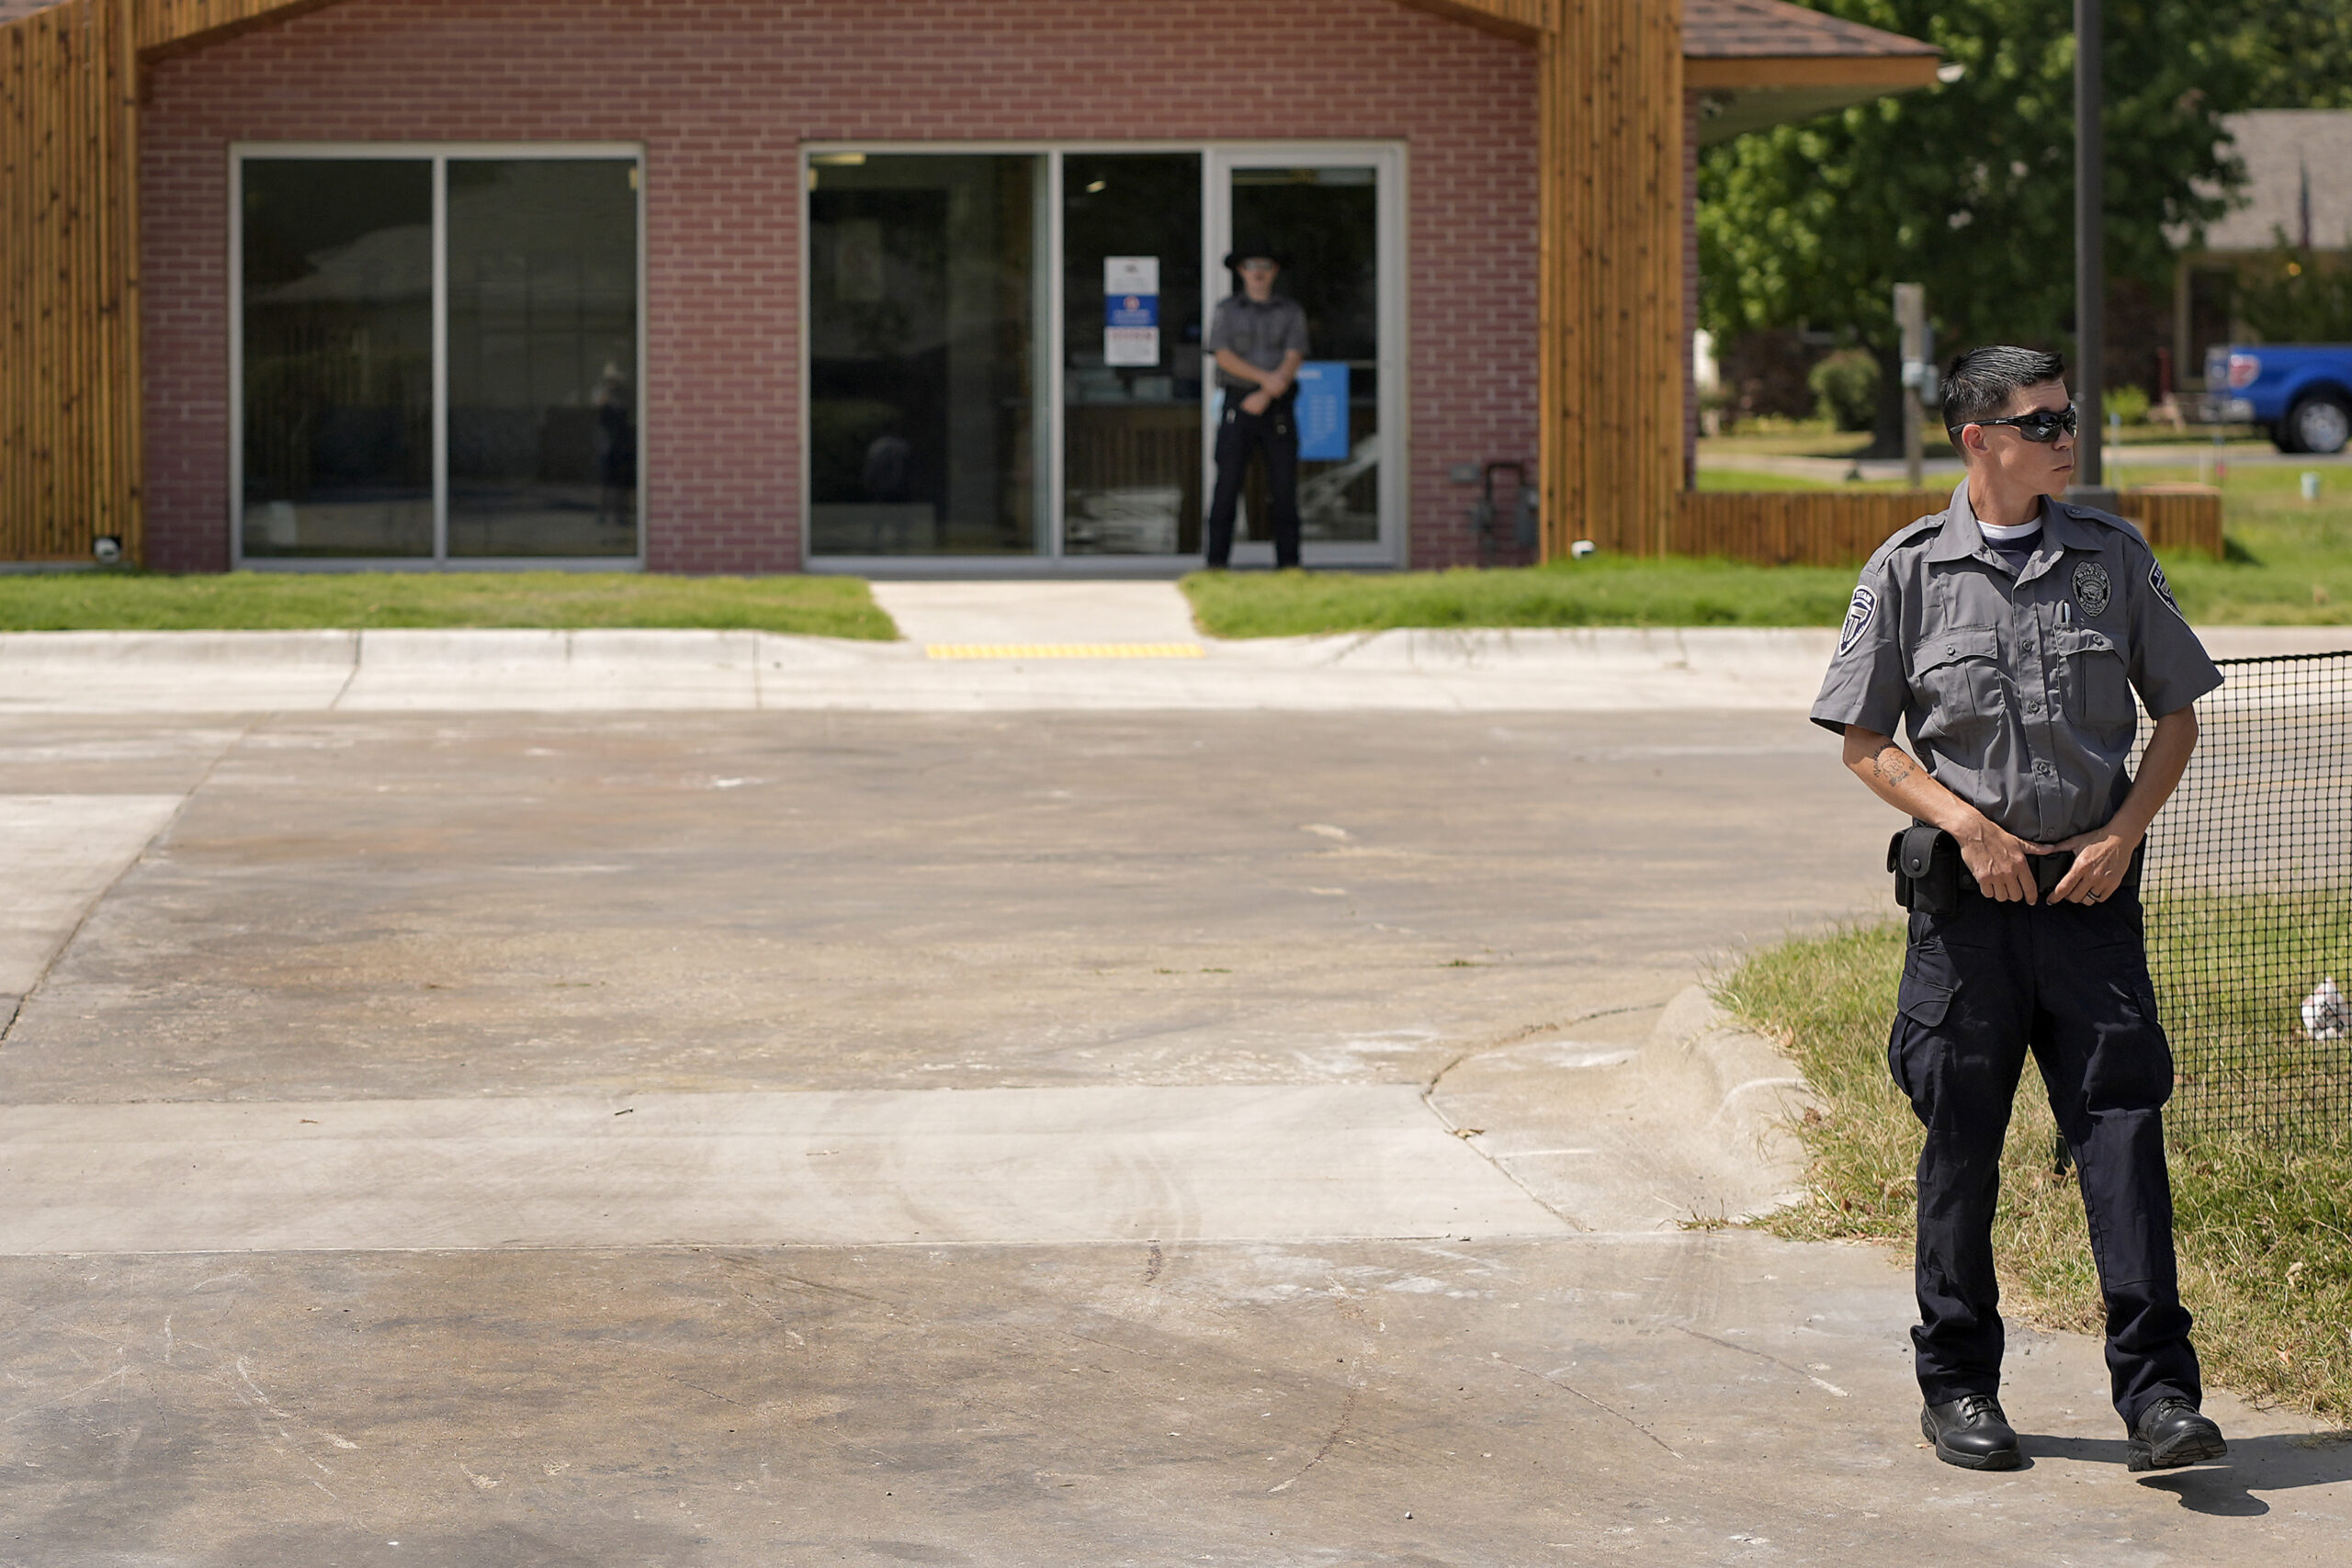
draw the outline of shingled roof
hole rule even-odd
[[[1939,55],[1933,45],[1779,0],[1685,0],[1683,39],[1686,58],[1696,60],[1743,58],[1860,58]]]
[[[2214,252],[2256,252],[2270,249],[2282,234],[2288,243],[2324,250],[2352,249],[2352,185],[2341,173],[2352,164],[2352,110],[2259,110],[2222,116],[2222,124],[2246,169],[2247,182],[2237,194],[2238,206],[2204,228],[2203,249]],[[2175,234],[2176,244],[2189,243],[2186,230]]]
[[[1686,0],[1683,28],[1686,86],[1700,96],[1699,141],[1708,145],[1780,123],[1800,120],[1885,95],[1934,85],[1942,56],[1933,45],[1778,0]]]

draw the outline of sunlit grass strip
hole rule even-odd
[[[2170,1153],[2184,1294],[2198,1320],[2197,1341],[2209,1382],[2343,1421],[2352,1417],[2352,1228],[2346,1194],[2352,1190],[2352,1132],[2338,1119],[2288,1145],[2202,1127],[2173,1129]],[[1907,1245],[1914,1231],[1914,1174],[1922,1131],[1886,1069],[1885,1049],[1903,956],[1903,927],[1890,922],[1781,944],[1753,955],[1720,984],[1716,995],[1727,1008],[1783,1041],[1824,1103],[1797,1127],[1812,1163],[1805,1198],[1763,1222],[1773,1232],[1794,1239],[1871,1239]],[[2006,1306],[2046,1326],[2098,1334],[2104,1320],[2077,1186],[2052,1170],[2054,1128],[2037,1072],[2025,1070],[2005,1153],[1996,1238]]]
[[[949,643],[925,645],[926,657],[934,660],[1136,660],[1198,659],[1204,656],[1204,649],[1198,643],[1164,642],[1136,643]]]
[[[685,577],[634,572],[240,572],[178,577],[122,571],[0,575],[0,631],[460,628],[671,628],[741,630],[891,641],[898,633],[862,580],[832,576]]]
[[[1197,573],[1183,581],[1200,625],[1214,637],[1253,637],[1356,632],[1395,628],[1646,626],[1834,626],[1841,621],[1852,593],[1856,571],[1849,567],[1770,567],[1719,560],[1603,558],[1532,568],[1386,573]]]

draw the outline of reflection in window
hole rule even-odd
[[[1071,554],[1174,554],[1198,551],[1202,523],[1201,154],[1068,154],[1064,160],[1065,549]]]
[[[520,160],[452,159],[447,165],[448,323],[448,554],[453,557],[625,557],[636,554],[638,505],[637,229],[636,165],[627,159]]]
[[[243,444],[242,547],[246,557],[430,557],[434,547],[432,448],[432,164],[427,160],[249,160],[242,172]]]
[[[1035,406],[1041,160],[1034,156],[830,153],[812,157],[808,225],[811,552],[820,554],[1030,553],[1039,548]]]

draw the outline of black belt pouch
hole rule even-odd
[[[1893,835],[1888,848],[1888,868],[1895,877],[1895,903],[1912,912],[1945,916],[1958,910],[1964,871],[1956,840],[1936,827],[1915,821],[1912,826]]]

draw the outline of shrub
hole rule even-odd
[[[1866,349],[1851,348],[1827,355],[1813,367],[1807,379],[1823,414],[1842,430],[1866,430],[1873,425],[1881,372],[1877,358]]]
[[[2151,405],[2150,397],[2144,389],[2136,386],[2125,386],[2108,389],[2104,397],[2104,412],[2128,426],[2144,423]]]

